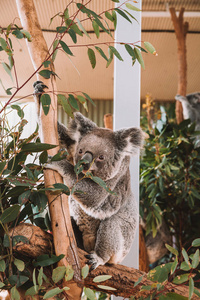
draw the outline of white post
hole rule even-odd
[[[117,28],[115,38],[116,43],[115,46],[120,53],[124,61],[122,62],[115,58],[114,71],[114,130],[127,127],[140,127],[140,64],[137,62],[132,66],[131,58],[123,45],[117,44],[120,42],[133,43],[141,40],[141,12],[129,11],[137,19],[138,23],[132,19],[132,24],[117,14]],[[132,190],[138,203],[138,209],[139,207],[139,154],[131,160],[130,170],[131,172]],[[138,268],[139,264],[139,230],[138,229],[131,251],[122,263],[130,267]],[[120,0],[120,3],[116,3],[116,8],[119,4],[124,2],[124,0]],[[141,10],[141,0],[140,4],[136,4]]]

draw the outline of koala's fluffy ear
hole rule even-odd
[[[83,114],[76,112],[78,113],[74,113],[74,119],[71,119],[71,120],[68,127],[69,128],[68,131],[71,138],[77,142],[86,134],[88,133],[97,127],[97,125],[93,122],[87,118],[82,115]]]
[[[188,99],[184,96],[180,95],[176,95],[175,98],[175,100],[177,100],[181,102],[188,102]]]
[[[116,145],[119,151],[125,155],[123,156],[130,156],[137,153],[137,149],[141,149],[143,144],[144,136],[145,135],[143,131],[141,129],[137,128],[130,128],[126,129],[123,129],[115,132],[115,137]]]
[[[69,131],[67,127],[61,123],[59,122],[58,121],[57,125],[59,140],[60,148],[66,148],[69,154],[67,159],[72,162],[73,160],[73,156],[75,149],[76,141],[70,137]]]

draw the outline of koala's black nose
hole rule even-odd
[[[91,164],[93,160],[93,156],[91,152],[87,152],[83,155],[82,160],[88,161],[83,164],[83,168],[85,171],[89,169],[90,168],[90,164]]]

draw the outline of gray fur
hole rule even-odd
[[[186,95],[186,97],[180,95],[176,95],[175,98],[175,99],[181,102],[183,107],[183,113],[184,119],[190,119],[191,121],[196,123],[195,131],[200,131],[200,93],[193,93],[191,94]],[[197,136],[196,138],[197,146],[200,146],[200,136]]]
[[[84,247],[86,251],[90,253],[88,257],[92,270],[99,265],[107,263],[120,263],[129,251],[134,238],[139,217],[136,202],[131,191],[130,176],[129,170],[130,156],[136,153],[136,149],[141,147],[143,138],[142,130],[135,128],[124,129],[114,132],[108,129],[96,127],[98,126],[80,113],[74,113],[74,119],[71,120],[67,129],[63,124],[58,123],[58,130],[61,147],[65,146],[73,160],[73,165],[67,158],[61,161],[53,162],[46,167],[56,170],[63,176],[64,182],[70,189],[75,185],[75,191],[69,198],[70,209],[70,213],[82,233]],[[89,170],[93,175],[101,178],[106,184],[116,195],[111,194],[89,178],[84,178],[87,167],[80,175],[77,183],[77,176],[74,171],[74,165],[81,159],[86,157],[90,161],[93,159]],[[81,193],[76,191],[83,191]]]

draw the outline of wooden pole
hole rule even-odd
[[[181,8],[180,13],[179,11],[179,16],[176,15],[176,12],[174,7],[172,7],[168,10],[170,10],[171,18],[174,26],[177,42],[178,64],[178,87],[177,94],[184,96],[186,96],[187,84],[187,70],[186,49],[186,35],[188,31],[189,26],[188,22],[184,22],[183,16],[184,12],[184,8]],[[183,110],[182,105],[180,101],[176,101],[176,117],[178,125],[181,121],[183,121]]]
[[[64,254],[65,256],[60,263],[67,266],[69,264],[73,266],[75,272],[74,276],[76,280],[80,279],[80,267],[76,244],[71,224],[69,209],[68,204],[68,199],[66,195],[58,196],[55,200],[55,196],[49,193],[48,196],[50,214],[53,234],[54,246],[56,255]],[[49,55],[49,51],[40,26],[33,0],[16,0],[18,11],[23,28],[31,34],[32,38],[32,43],[28,42],[27,44],[30,56],[35,70],[39,68]],[[57,98],[53,92],[51,95],[51,104],[49,112],[47,116],[44,113],[41,105],[37,103],[40,127],[41,138],[42,142],[50,144],[58,145],[57,122]],[[44,171],[45,185],[50,186],[55,183],[62,182],[62,177],[56,172],[48,169]],[[75,282],[69,283],[65,284],[70,287],[68,294],[68,299],[80,299],[82,291]],[[56,82],[53,76],[49,79],[42,78],[37,72],[37,80],[43,81],[46,86],[48,86],[51,91],[56,91]],[[49,151],[49,155],[54,155],[58,152],[58,147]],[[48,69],[51,70],[55,70],[52,62]]]

